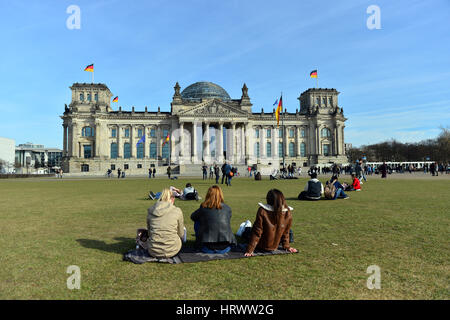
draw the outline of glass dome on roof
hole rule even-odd
[[[227,92],[223,88],[218,85],[211,82],[197,82],[190,85],[184,89],[181,93],[182,98],[186,100],[194,100],[192,101],[203,99],[210,99],[217,98],[223,100],[229,100],[231,99]]]

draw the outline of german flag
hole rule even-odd
[[[94,72],[94,64],[91,64],[87,66],[84,70],[84,71],[93,72]]]
[[[164,146],[168,141],[169,143],[170,137],[170,133],[168,133],[168,134],[162,146]]]
[[[282,96],[281,96],[276,110],[276,114],[277,126],[279,126],[279,123],[280,115],[282,111],[283,106],[282,105]]]
[[[114,102],[118,102],[118,96],[117,96],[111,101]]]
[[[318,74],[317,75],[317,70],[313,70],[310,74],[310,77],[313,78],[317,78]]]

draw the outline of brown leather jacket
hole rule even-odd
[[[292,215],[290,210],[285,209],[282,214],[278,223],[276,221],[276,214],[272,211],[267,210],[267,205],[263,207],[260,205],[252,229],[252,233],[250,239],[246,252],[251,253],[257,248],[263,250],[268,251],[277,250],[281,240],[284,249],[290,249],[289,238],[289,233],[292,223]]]

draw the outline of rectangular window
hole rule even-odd
[[[84,158],[91,158],[91,152],[92,150],[91,145],[85,145],[83,146],[84,150]]]
[[[328,144],[324,144],[323,147],[323,152],[324,156],[329,156],[330,154],[330,145]]]
[[[130,135],[130,129],[128,128],[126,129],[125,130],[125,137],[129,137]]]
[[[82,164],[81,167],[81,172],[89,172],[89,165],[85,164]]]
[[[115,164],[111,164],[111,170],[114,171],[115,169]]]
[[[94,99],[97,103],[98,101],[98,96],[97,92],[94,96]]]
[[[266,146],[266,155],[267,157],[271,157],[272,155],[272,147],[270,142],[268,142]]]
[[[111,132],[111,137],[115,138],[116,136],[116,129],[112,129]]]
[[[87,101],[89,101],[90,103],[91,99],[91,94],[87,94]]]
[[[305,129],[301,129],[301,137],[306,137],[306,133]]]
[[[150,137],[156,137],[156,130],[155,129],[151,129],[150,132]]]
[[[118,147],[117,143],[111,143],[110,149],[111,147],[110,154],[110,158],[112,159],[116,159],[118,155]]]
[[[143,159],[144,157],[144,143],[139,143],[137,146],[137,153],[136,157],[140,159]]]
[[[279,130],[279,137],[282,138],[283,136],[283,130],[281,127]]]
[[[283,143],[281,142],[279,142],[279,156],[282,157],[283,155]]]
[[[137,164],[137,168],[140,169],[142,168],[142,164]]]
[[[129,165],[128,164],[124,164],[124,170],[128,170],[129,169]]]
[[[124,158],[126,158],[126,159],[131,157],[131,151],[130,144],[128,143],[124,143]]]
[[[138,136],[139,138],[142,137],[143,133],[143,129],[138,129]]]
[[[261,157],[260,156],[260,143],[258,142],[256,143],[255,144],[255,153],[257,158]]]
[[[323,104],[326,105],[327,101],[325,96],[323,99]]]
[[[271,129],[267,129],[267,138],[271,138]]]
[[[260,137],[259,133],[259,129],[255,129],[255,137],[258,138]]]
[[[289,129],[289,137],[292,138],[293,138],[295,133],[294,129],[290,128],[292,129]]]
[[[168,133],[168,129],[164,129],[163,132],[163,139],[165,139],[167,137]]]
[[[80,95],[80,101],[84,101],[84,95],[82,92]]]
[[[156,143],[150,143],[150,158],[152,159],[156,159],[157,157],[157,152]]]
[[[330,96],[329,101],[329,105],[332,106],[333,105],[332,100],[332,99]]]

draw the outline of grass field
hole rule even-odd
[[[223,187],[226,202],[233,210],[232,227],[235,232],[240,223],[248,219],[254,221],[258,202],[263,201],[269,188],[275,187],[283,191],[293,211],[294,247],[300,250],[300,254],[251,258],[176,265],[150,263],[138,265],[122,261],[122,254],[133,247],[136,228],[146,226],[146,209],[155,202],[145,199],[149,190],[156,192],[171,183],[179,187],[183,187],[187,180],[169,181],[165,179],[128,179],[49,179],[45,180],[21,179],[0,181],[0,299],[450,299],[449,239],[450,229],[450,179],[371,179],[363,185],[363,192],[349,193],[351,199],[334,201],[302,202],[296,200],[297,194],[303,189],[306,179],[273,182],[266,179],[260,182],[245,178],[233,179],[233,187]],[[194,240],[192,220],[188,217],[200,204],[194,201],[177,201],[176,205],[182,209],[189,240]],[[371,265],[378,265],[381,269],[381,290],[369,290],[366,286],[368,275],[365,270]],[[68,290],[66,284],[68,276],[66,269],[71,264],[81,268],[81,290]],[[207,182],[191,179],[203,198],[212,180]]]

